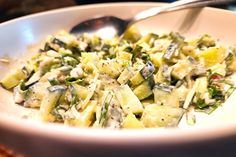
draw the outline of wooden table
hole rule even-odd
[[[0,145],[0,157],[26,157],[24,155],[20,154],[5,146],[1,144]]]

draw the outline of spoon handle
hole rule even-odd
[[[203,7],[209,5],[222,4],[231,3],[229,2],[233,2],[236,0],[181,0],[174,2],[160,7],[156,7],[143,11],[139,13],[132,19],[131,20],[131,24],[135,23],[136,21],[140,21],[145,19],[156,15],[161,13],[173,11],[180,10],[188,8],[199,7]]]

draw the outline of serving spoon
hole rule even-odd
[[[189,8],[198,7],[203,7],[209,5],[224,4],[229,3],[234,1],[236,0],[180,0],[160,7],[155,7],[140,12],[133,17],[129,19],[122,19],[118,17],[112,16],[104,16],[96,18],[89,19],[85,21],[79,23],[73,27],[70,31],[70,33],[74,34],[91,33],[95,33],[99,36],[103,38],[111,38],[117,35],[119,36],[123,34],[129,27],[135,23],[146,19],[157,15],[163,13]]]

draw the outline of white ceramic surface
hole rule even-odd
[[[170,157],[227,156],[236,156],[233,150],[236,143],[236,105],[234,100],[236,96],[235,92],[227,102],[210,116],[199,115],[196,127],[189,127],[181,124],[180,129],[156,129],[134,130],[114,130],[92,129],[71,128],[56,124],[45,124],[37,120],[37,111],[24,108],[13,103],[12,97],[11,93],[5,90],[0,87],[0,143],[6,144],[31,157],[58,157],[63,156],[67,157],[71,156],[84,157],[90,156],[99,157],[133,156],[137,157],[142,156],[147,157],[151,156]],[[141,10],[160,5],[157,3],[119,3],[115,4],[101,4],[61,9],[28,16],[0,24],[0,57],[11,57],[13,64],[9,65],[0,63],[0,78],[13,67],[21,62],[20,58],[25,55],[30,56],[31,54],[26,52],[36,52],[40,42],[48,35],[63,29],[68,30],[78,22],[93,17],[104,15],[114,15],[123,18],[128,18]],[[164,32],[177,31],[188,37],[195,37],[207,33],[218,39],[223,43],[227,45],[236,44],[236,13],[223,10],[208,8],[202,9],[193,9],[164,14],[148,19],[137,24],[137,26],[143,34],[150,32],[162,33]],[[26,119],[22,119],[22,117],[33,117]]]

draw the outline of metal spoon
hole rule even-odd
[[[91,33],[95,33],[99,35],[100,37],[105,38],[111,38],[115,36],[116,35],[122,35],[125,31],[128,28],[135,23],[148,18],[151,17],[155,16],[162,13],[174,11],[188,8],[199,7],[203,7],[208,5],[223,4],[224,4],[235,1],[236,0],[180,0],[160,7],[156,7],[149,9],[143,11],[137,14],[133,17],[129,19],[122,19],[118,17],[112,16],[104,16],[97,18],[90,19],[82,22],[78,24],[71,29],[70,33],[74,34]]]

